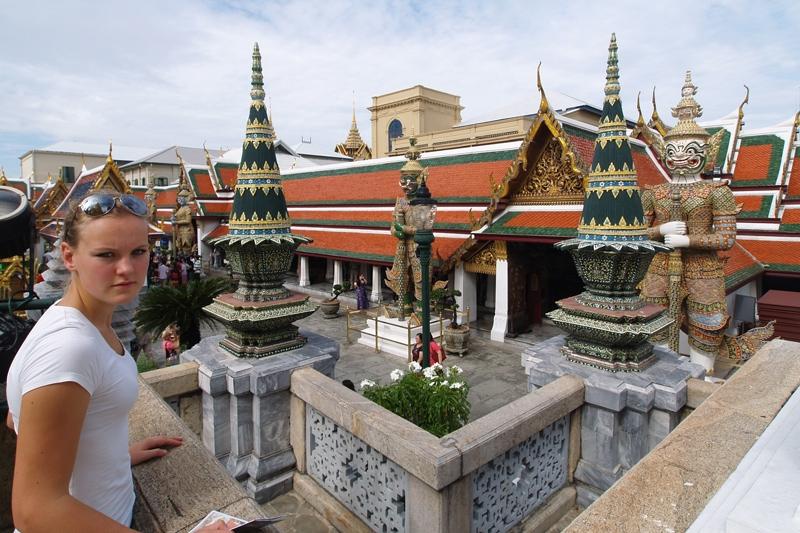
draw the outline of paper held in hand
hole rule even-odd
[[[214,510],[211,512],[193,528],[188,533],[195,533],[201,529],[214,523],[219,520],[223,520],[227,523],[232,522],[237,525],[232,530],[238,533],[253,533],[265,531],[266,526],[280,521],[284,519],[283,515],[258,519],[249,521]]]

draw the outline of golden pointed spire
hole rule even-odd
[[[537,87],[540,93],[540,102],[539,113],[550,113],[550,106],[545,93],[541,80],[540,69],[541,71],[541,60],[537,67]]]
[[[111,138],[109,141],[109,152],[107,158],[107,163],[109,163],[113,162],[112,152],[113,150],[113,144]]]
[[[4,169],[4,167],[0,166],[0,186],[6,186],[8,182]]]
[[[745,96],[738,109],[737,121],[733,137],[733,140],[731,145],[733,148],[730,152],[726,162],[726,173],[730,173],[736,160],[736,157],[738,152],[737,145],[742,128],[744,124],[744,106],[749,103],[749,86],[744,85],[746,92]],[[781,202],[778,200],[777,205]]]
[[[656,101],[656,88],[654,85],[652,93],[652,101],[653,109],[649,123],[648,121],[648,126],[656,130],[662,137],[665,136],[669,129],[663,122],[660,117],[657,110]]]
[[[641,90],[637,95],[637,101],[636,105],[638,114],[637,123],[637,127],[643,127],[645,126],[645,122],[642,111],[640,102],[641,92]]]

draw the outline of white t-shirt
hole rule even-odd
[[[158,276],[160,280],[166,280],[168,277],[169,272],[169,268],[165,263],[164,265],[163,263],[159,265],[158,270]]]
[[[138,388],[136,363],[127,351],[121,356],[110,347],[96,327],[77,308],[55,305],[47,310],[35,325],[20,348],[11,365],[7,382],[7,398],[15,429],[19,432],[19,417],[23,395],[39,387],[64,382],[75,382],[91,394],[82,430],[69,488],[70,494],[78,500],[126,526],[130,524],[135,496],[132,481],[128,437],[128,415],[138,396]]]

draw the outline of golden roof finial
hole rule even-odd
[[[4,186],[7,185],[8,180],[5,174],[4,167],[0,166],[0,186]]]
[[[109,139],[109,152],[107,158],[107,162],[109,163],[113,161],[112,153],[113,149],[113,143],[111,139]]]
[[[636,105],[638,114],[637,123],[637,127],[643,127],[645,126],[645,122],[642,111],[640,103],[641,91],[637,94],[637,101]]]
[[[539,113],[546,113],[550,112],[550,108],[541,80],[540,70],[541,68],[541,60],[537,67],[537,87],[540,93],[540,100]]]
[[[739,107],[738,114],[739,120],[743,119],[744,115],[743,109],[745,105],[749,103],[749,88],[747,85],[743,85],[746,90],[746,94],[745,97]]]

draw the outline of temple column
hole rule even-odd
[[[343,266],[341,260],[334,260],[333,284],[336,285],[338,284],[341,285],[343,284]]]
[[[454,289],[461,292],[461,296],[455,297],[461,311],[464,312],[469,308],[469,316],[463,320],[468,323],[477,320],[477,278],[476,274],[465,271],[463,263],[455,269],[453,284]]]
[[[326,266],[325,281],[331,281],[333,278],[333,260],[329,259],[326,259]]]
[[[493,309],[495,306],[496,279],[496,275],[487,275],[487,284],[486,299],[484,303],[485,307]]]
[[[382,270],[381,266],[377,265],[372,265],[372,288],[370,296],[370,301],[380,303],[378,302],[382,302],[382,280],[381,278]]]
[[[304,287],[310,285],[309,266],[309,258],[306,256],[300,256],[299,259],[300,272],[299,275],[299,286]]]
[[[508,293],[509,289],[508,284],[508,261],[505,257],[502,259],[498,256],[496,263],[495,290],[495,309],[493,326],[491,332],[490,338],[495,341],[504,342],[506,332],[508,325]]]

